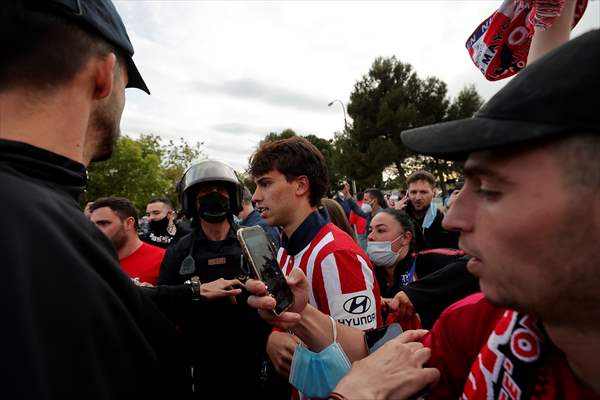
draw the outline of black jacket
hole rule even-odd
[[[435,217],[431,225],[427,228],[422,228],[423,219],[417,219],[412,208],[410,202],[407,206],[406,211],[414,223],[416,247],[420,250],[442,248],[451,248],[458,249],[458,242],[459,236],[458,232],[448,231],[442,227],[442,223],[444,215],[438,208]]]
[[[463,257],[455,261],[421,279],[409,284],[402,289],[404,291],[419,314],[423,328],[427,329],[431,329],[441,313],[449,306],[455,302],[463,298],[480,290],[479,281],[474,275],[470,274],[466,268],[468,257]]]
[[[393,283],[391,286],[387,286],[385,269],[381,267],[375,267],[375,273],[381,293],[382,298],[392,298],[405,287],[402,280],[414,264],[415,266],[415,278],[418,280],[422,279],[464,256],[464,252],[453,249],[432,249],[421,251],[417,251],[414,247],[411,252],[402,260],[398,264],[395,269]]]
[[[0,140],[0,203],[4,211],[0,237],[2,276],[0,280],[0,303],[3,307],[0,355],[2,398],[55,399],[69,397],[93,399],[173,398],[178,397],[176,380],[180,374],[175,328],[134,285],[120,267],[112,243],[81,212],[77,200],[86,185],[86,172],[84,166],[59,155],[19,142]]]
[[[193,367],[196,372],[193,380],[196,390],[210,398],[253,398],[261,396],[261,370],[265,356],[266,341],[271,329],[247,303],[247,292],[236,298],[237,304],[233,304],[229,298],[220,300],[188,302],[188,307],[182,307],[175,317],[177,324],[183,335],[189,365]],[[241,249],[233,228],[224,241],[209,241],[199,227],[168,248],[162,263],[158,285],[177,285],[194,276],[199,276],[201,283],[207,283],[221,278],[230,279],[237,278],[247,272],[242,266]],[[195,271],[187,273],[181,270],[181,264],[187,255],[192,255],[195,262]]]

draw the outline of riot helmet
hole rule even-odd
[[[241,203],[243,194],[243,186],[233,168],[222,162],[214,160],[206,160],[190,166],[183,175],[177,187],[180,198],[183,211],[188,218],[194,218],[198,216],[198,210],[196,204],[196,193],[202,186],[210,184],[219,183],[224,185],[229,195],[229,211],[232,215],[236,215],[241,211],[242,207]]]

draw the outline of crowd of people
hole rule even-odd
[[[126,197],[103,197],[88,203],[82,211],[78,201],[85,187],[89,162],[109,158],[118,134],[126,86],[150,92],[133,61],[133,48],[112,1],[10,0],[0,12],[4,59],[0,69],[0,200],[7,211],[0,241],[4,277],[0,285],[3,298],[2,383],[5,398],[60,398],[72,395],[88,399],[191,398],[461,399],[599,399],[600,309],[597,243],[600,239],[600,122],[593,97],[600,88],[600,31],[593,31],[569,41],[569,30],[582,2],[566,0],[555,22],[533,36],[528,65],[472,118],[416,128],[402,133],[403,144],[421,154],[464,161],[464,179],[449,194],[443,211],[434,201],[437,179],[428,171],[416,171],[407,177],[406,194],[392,199],[377,187],[352,194],[348,182],[340,182],[330,198],[326,162],[320,151],[301,136],[261,144],[250,158],[248,171],[257,186],[253,192],[243,185],[233,168],[218,160],[204,160],[187,168],[178,185],[181,211],[166,198],[148,199],[144,217]],[[240,228],[260,225],[276,251],[276,259],[295,297],[288,311],[275,315],[276,300],[251,270],[237,236]],[[398,333],[375,348],[370,343],[375,334]]]

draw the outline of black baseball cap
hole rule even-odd
[[[31,9],[63,15],[78,24],[84,29],[96,33],[123,52],[126,59],[128,75],[128,82],[127,87],[131,87],[138,88],[149,94],[150,92],[135,64],[132,58],[134,50],[122,20],[111,0],[28,0],[27,3]]]
[[[401,135],[402,142],[409,148],[420,153],[447,159],[463,159],[471,152],[490,149],[552,137],[560,137],[576,133],[591,133],[600,134],[600,114],[598,97],[600,93],[600,30],[593,30],[574,39],[547,54],[521,71],[518,75],[496,94],[471,118],[436,124],[403,131]]]

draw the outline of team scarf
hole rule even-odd
[[[549,342],[539,322],[529,316],[520,314],[515,311],[507,310],[502,317],[475,361],[467,380],[461,399],[465,400],[500,399],[551,399],[556,397],[556,387],[544,359]]]
[[[527,65],[527,58],[533,35],[535,30],[543,30],[549,28],[560,14],[564,6],[565,0],[503,0],[500,8],[478,26],[466,42],[466,47],[473,62],[488,80],[493,81],[503,79],[515,74]],[[575,9],[573,27],[579,22],[587,7],[588,0],[578,0]]]

